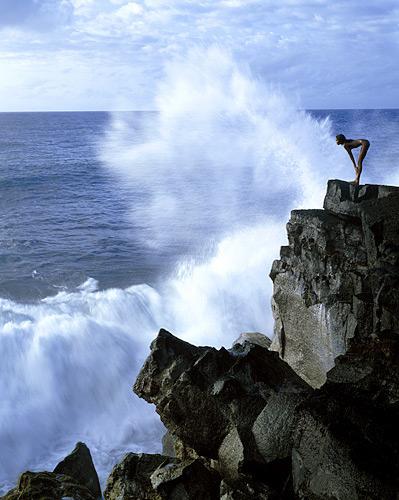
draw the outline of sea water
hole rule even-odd
[[[181,338],[197,344],[228,347],[243,331],[259,331],[272,336],[270,267],[286,240],[285,227],[291,208],[320,208],[328,178],[354,179],[354,171],[345,151],[334,143],[335,134],[368,138],[372,144],[364,164],[362,182],[398,184],[399,176],[397,168],[399,112],[395,110],[327,110],[299,111],[297,102],[261,82],[219,50],[168,65],[157,95],[157,112],[89,113],[1,113],[0,121],[0,492],[12,486],[22,470],[49,470],[81,440],[89,445],[102,482],[120,457],[127,451],[159,452],[163,428],[152,406],[138,399],[130,389],[160,327],[166,328]]]

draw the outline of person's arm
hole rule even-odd
[[[355,169],[357,168],[357,166],[353,155],[350,147],[348,146],[344,146],[353,164]]]

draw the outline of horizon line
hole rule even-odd
[[[86,110],[18,110],[0,111],[0,114],[7,114],[30,113],[130,113],[134,112],[149,113],[159,113],[161,110],[151,109],[135,109],[127,110],[129,109],[113,110],[92,110],[88,109]],[[297,111],[371,111],[394,110],[399,110],[399,108],[392,107],[372,108],[322,108],[319,107],[315,108],[298,108]]]

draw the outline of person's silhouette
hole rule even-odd
[[[362,172],[362,163],[365,157],[370,146],[370,142],[366,139],[348,139],[342,134],[336,135],[336,143],[339,145],[343,145],[349,156],[354,166],[356,174],[355,180],[352,182],[356,185],[358,185],[360,180],[360,176]],[[361,148],[358,159],[357,164],[356,163],[353,155],[352,150],[361,146]]]

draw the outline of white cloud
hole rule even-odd
[[[391,63],[398,57],[398,33],[399,11],[394,0],[382,0],[377,4],[369,0],[355,0],[331,2],[326,0],[168,0],[45,0],[38,2],[31,0],[2,0],[2,9],[0,50],[18,55],[29,52],[31,70],[19,74],[19,78],[28,79],[33,78],[36,62],[48,57],[49,61],[60,52],[79,54],[79,60],[91,67],[94,60],[103,61],[102,73],[108,72],[108,82],[127,97],[132,94],[144,95],[140,89],[146,88],[145,96],[150,95],[162,70],[165,59],[183,54],[192,47],[215,44],[226,47],[240,59],[249,63],[257,74],[286,90],[302,95],[304,105],[311,107],[370,107],[371,102],[383,106],[396,104],[399,91],[391,85],[399,75],[399,70]],[[135,68],[135,81],[118,83],[112,75],[123,66]],[[105,75],[92,92],[100,101],[106,90],[99,86],[107,81]],[[56,86],[56,77],[50,71],[48,76]],[[129,84],[133,92],[125,92]],[[18,93],[14,100],[15,107],[19,98]],[[148,102],[141,107],[152,105]]]

